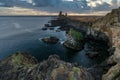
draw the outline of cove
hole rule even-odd
[[[55,44],[49,44],[43,43],[40,39],[45,37],[54,36],[58,38],[61,42],[66,40],[66,32],[64,31],[57,32],[54,30],[46,29],[48,30],[42,30],[42,26],[43,28],[45,23],[46,24],[50,19],[51,21],[52,17],[27,17],[23,16],[25,17],[0,17],[0,37],[0,58],[1,60],[10,55],[14,53],[19,51],[23,52],[27,52],[29,53],[38,59],[40,62],[45,60],[49,57],[48,56],[55,54],[59,55],[62,60],[74,63],[78,63],[78,65],[86,67],[90,67],[94,65],[98,64],[105,60],[106,57],[108,56],[106,51],[104,50],[103,50],[101,55],[97,58],[93,59],[88,58],[85,53],[85,49],[78,51],[77,52],[66,48],[66,47],[59,43]],[[91,44],[95,45],[95,43],[91,42],[88,41],[85,45],[85,48],[90,44],[93,45]],[[96,46],[102,47],[105,45],[96,44]],[[102,59],[101,57],[102,55]]]

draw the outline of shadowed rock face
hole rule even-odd
[[[48,60],[44,61],[40,63],[37,62],[35,58],[34,58],[28,54],[22,53],[16,53],[1,61],[0,62],[0,80],[94,80],[91,75],[87,72],[87,70],[81,67],[77,67],[70,63],[65,62],[60,60],[58,56],[54,55],[49,57]]]

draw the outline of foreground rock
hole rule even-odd
[[[55,37],[46,37],[48,38],[43,38],[42,41],[46,43],[50,43],[55,44],[59,41],[59,39]]]
[[[28,54],[21,53],[18,53],[14,54],[5,59],[0,62],[0,80],[94,80],[91,75],[91,74],[88,73],[86,69],[81,67],[77,67],[70,63],[69,63],[59,60],[59,57],[55,55],[49,57],[48,60],[44,61],[40,63],[37,62],[35,58],[34,58]]]

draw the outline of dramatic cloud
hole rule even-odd
[[[119,3],[118,0],[111,0],[110,3],[113,8],[114,8],[118,7]]]
[[[93,8],[95,9],[93,10],[100,11],[104,11],[112,9],[111,8],[111,7],[108,3],[104,2],[101,4],[97,4],[97,6]]]

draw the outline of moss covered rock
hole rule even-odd
[[[68,33],[67,36],[67,41],[64,42],[64,45],[68,48],[75,50],[81,50],[83,47],[84,42],[83,44],[83,42],[84,38],[82,33],[75,30],[71,28]]]

